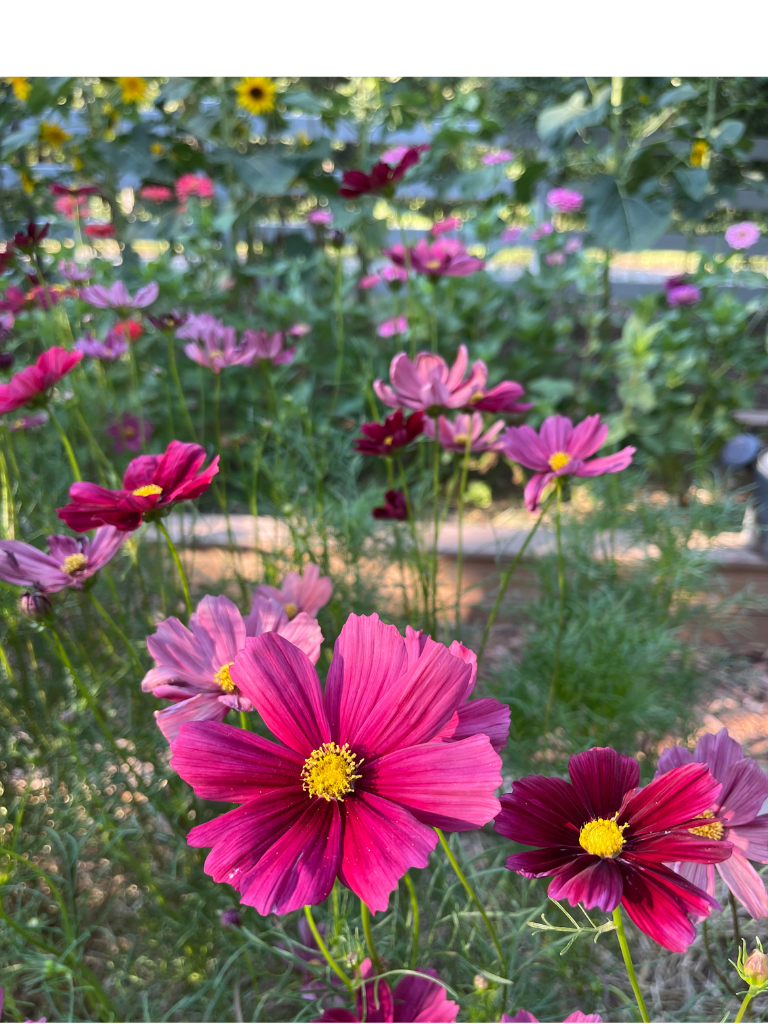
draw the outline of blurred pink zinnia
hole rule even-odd
[[[333,222],[333,216],[330,210],[319,209],[311,212],[306,216],[309,223],[318,226],[330,226]]]
[[[552,234],[554,230],[554,225],[550,222],[544,222],[540,224],[532,231],[531,236],[532,240],[539,240],[540,238],[548,236]]]
[[[500,448],[508,458],[536,471],[527,484],[524,494],[526,506],[531,512],[536,511],[544,488],[557,477],[568,476],[592,477],[624,470],[631,462],[635,449],[629,445],[616,454],[585,461],[604,444],[608,433],[608,424],[601,424],[599,413],[586,418],[574,428],[570,419],[557,415],[545,419],[538,435],[530,426],[508,427],[502,438]]]
[[[701,290],[695,285],[691,283],[680,283],[666,289],[666,297],[669,307],[689,306],[697,304],[702,298]]]
[[[189,845],[212,848],[204,867],[216,881],[227,881],[241,893],[241,902],[264,914],[283,914],[327,899],[337,877],[375,912],[387,909],[390,894],[409,867],[425,867],[438,839],[433,828],[461,831],[479,828],[495,816],[500,806],[493,792],[501,784],[500,759],[486,735],[478,733],[453,743],[438,740],[464,700],[472,668],[429,637],[414,660],[398,630],[373,616],[350,615],[337,640],[324,691],[308,657],[274,632],[248,639],[229,670],[233,684],[252,704],[279,743],[214,721],[183,724],[172,748],[171,765],[201,798],[234,802],[241,806],[189,832]]]
[[[752,222],[746,221],[730,226],[725,233],[725,240],[730,247],[735,250],[743,250],[751,247],[759,240],[761,233],[758,227]]]
[[[173,198],[173,190],[167,186],[147,184],[141,188],[139,194],[142,199],[152,202],[159,203],[169,201]]]
[[[550,208],[562,213],[573,213],[580,210],[584,201],[584,196],[577,191],[564,188],[551,189],[547,194],[546,199],[547,204]]]
[[[509,162],[514,159],[514,153],[508,150],[503,149],[497,152],[490,152],[485,154],[482,158],[482,163],[487,166],[492,166]]]
[[[199,198],[210,198],[214,196],[215,192],[215,185],[212,179],[203,173],[198,174],[185,174],[178,178],[175,185],[177,198],[182,202],[187,201],[191,196],[195,196]]]
[[[319,610],[331,599],[333,589],[331,578],[320,575],[320,568],[314,563],[308,563],[301,574],[297,572],[291,572],[286,575],[279,589],[266,584],[258,585],[254,591],[254,598],[262,597],[276,600],[282,604],[291,619],[298,613],[304,612],[316,619]]]
[[[463,224],[462,218],[457,217],[448,217],[443,220],[434,222],[430,231],[431,235],[436,238],[450,232],[461,228]]]

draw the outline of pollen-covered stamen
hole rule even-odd
[[[83,570],[86,566],[88,561],[87,556],[81,553],[76,553],[66,557],[60,568],[67,574],[72,575]]]
[[[695,816],[699,819],[710,819],[707,824],[690,828],[689,831],[694,834],[715,840],[721,840],[724,835],[724,826],[715,816],[713,810],[706,810],[702,814]]]
[[[553,472],[557,472],[565,467],[571,460],[571,456],[565,452],[558,451],[551,455],[548,460],[549,465]]]
[[[153,496],[162,494],[162,487],[155,484],[147,484],[149,485],[144,485],[132,491],[132,496]]]
[[[287,602],[284,606],[287,615],[290,621],[297,616],[298,612],[298,608],[296,604],[292,602]]]
[[[231,693],[236,689],[236,685],[231,677],[230,669],[234,662],[230,662],[221,666],[219,670],[214,675],[214,682],[226,693]]]
[[[349,748],[347,742],[341,747],[334,742],[328,742],[312,752],[306,760],[301,773],[303,789],[307,791],[310,797],[318,796],[327,800],[343,800],[344,796],[354,791],[353,782],[361,777],[355,773],[362,763]]]
[[[385,436],[383,443],[388,446],[392,446],[394,439],[392,436],[387,436],[386,438]]]
[[[209,352],[210,358],[215,358],[224,359],[224,352],[218,349],[214,349]]]
[[[625,841],[622,833],[628,827],[628,823],[619,826],[614,819],[599,818],[586,823],[579,832],[579,843],[587,853],[604,858],[614,858],[621,852]]]
[[[454,443],[459,444],[466,445],[468,438],[468,434],[464,433],[457,433],[454,437]]]

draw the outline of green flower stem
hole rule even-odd
[[[133,343],[129,342],[128,346],[129,352],[131,384],[131,388],[133,392],[136,410],[138,415],[140,426],[140,436],[139,438],[142,452],[145,452],[146,444],[145,427],[143,406],[140,395],[138,365]]]
[[[508,585],[512,576],[549,508],[554,496],[554,491],[543,506],[537,519],[507,571],[505,573],[501,580],[497,597],[486,625],[478,653],[477,663],[479,667],[493,625]]]
[[[471,423],[471,413],[470,418],[470,429],[468,429],[462,466],[458,497],[458,531],[456,583],[455,618],[455,638],[460,639],[461,621],[461,603],[463,564],[463,519],[465,496],[472,440]]]
[[[333,971],[342,981],[350,992],[352,991],[352,981],[339,966],[329,951],[320,934],[315,922],[309,905],[304,905],[305,916],[311,931],[320,951]]]
[[[168,549],[173,559],[182,585],[188,616],[191,616],[193,610],[187,578],[177,550],[162,520],[158,518],[156,525],[165,538]]]
[[[398,564],[400,571],[402,592],[403,596],[403,609],[406,620],[410,621],[410,613],[408,595],[408,586],[406,577],[404,555],[400,527],[400,523],[394,523],[394,529],[395,551]],[[391,456],[386,456],[385,461],[387,470],[388,484],[390,489],[394,490],[395,486],[393,466]]]
[[[438,563],[438,542],[440,523],[439,490],[440,482],[440,445],[438,437],[437,425],[436,424],[433,445],[433,492],[434,514],[434,528],[432,558],[432,589],[431,632],[433,639],[437,640],[437,615]]]
[[[429,618],[429,584],[428,575],[424,565],[421,549],[421,545],[417,530],[414,512],[402,459],[398,455],[397,462],[401,486],[405,499],[414,550],[422,588],[424,609],[424,623],[426,624]]]
[[[175,351],[174,337],[172,333],[168,331],[168,349],[169,365],[174,384],[184,416],[186,426],[192,441],[196,442],[196,433],[185,398],[176,362]]]
[[[127,636],[94,595],[92,590],[87,591],[90,600],[97,612],[118,636],[122,642],[134,665],[138,672],[143,676],[144,670],[136,652],[132,646]]]
[[[416,891],[412,880],[407,870],[404,879],[409,895],[411,905],[412,917],[412,943],[411,966],[415,969],[418,958],[419,935],[420,925],[420,915]]]
[[[613,912],[613,920],[622,954],[627,972],[637,1003],[643,1024],[648,1024],[650,1020],[642,994],[640,990],[632,960],[623,924],[620,905]],[[742,1006],[742,1012],[746,1007],[746,1001]],[[737,1016],[737,1021],[741,1019]]]
[[[546,733],[550,718],[555,692],[560,660],[560,655],[565,616],[565,587],[564,564],[561,535],[562,477],[558,477],[556,483],[556,529],[558,564],[559,609],[558,616],[558,624],[552,673],[545,715],[543,730]]]
[[[75,481],[82,482],[82,477],[77,460],[70,442],[62,425],[53,411],[52,407],[48,407],[49,415],[59,436],[66,453]]]
[[[412,272],[410,249],[408,245],[401,213],[399,209],[395,206],[395,211],[403,249],[407,275],[406,284],[407,306],[407,314],[410,338],[411,356],[412,361],[416,356],[416,343],[413,319]]]
[[[375,974],[379,975],[382,971],[382,965],[373,940],[369,909],[363,900],[360,901],[362,924],[367,946],[370,954]]]
[[[50,624],[47,629],[52,638],[60,659],[69,672],[74,682],[93,714],[116,755],[122,759],[124,755],[120,752],[113,734],[98,708],[96,702],[86,686],[77,673],[54,625]]]
[[[438,353],[438,332],[436,302],[436,284],[435,279],[431,278],[428,285],[430,295],[429,310],[430,333],[431,341],[431,349],[433,353]]]
[[[15,501],[13,491],[11,484],[4,452],[0,447],[0,480],[3,490],[3,518],[7,521],[8,538],[13,539],[18,531],[18,522],[16,512]],[[7,430],[3,430],[3,441],[8,440],[8,435]]]
[[[239,715],[241,728],[247,731],[250,731],[246,712],[240,710]]]
[[[336,327],[337,359],[334,388],[329,415],[333,416],[337,400],[342,377],[344,350],[343,296],[342,292],[343,280],[343,268],[341,250],[337,248],[336,255],[336,262],[334,286],[334,300]]]
[[[754,995],[753,991],[750,989],[745,996],[742,1002],[733,1024],[739,1024],[744,1018],[745,1013]]]
[[[466,892],[479,911],[488,929],[502,969],[505,970],[506,965],[502,949],[495,929],[486,911],[460,867],[441,829],[435,828],[440,843],[453,869]]]

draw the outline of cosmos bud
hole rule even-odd
[[[768,981],[768,955],[760,950],[755,948],[745,960],[742,967],[744,980],[751,986],[756,987],[764,987]]]
[[[220,916],[220,921],[223,928],[238,928],[242,926],[242,921],[240,913],[236,909],[232,908],[222,912]]]
[[[51,615],[53,606],[47,595],[37,592],[22,594],[19,600],[19,610],[22,615],[27,618],[34,621],[44,620]]]

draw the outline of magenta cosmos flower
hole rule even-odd
[[[752,222],[746,221],[730,226],[725,233],[725,240],[730,247],[735,250],[743,250],[751,247],[759,240],[761,233],[758,227]]]
[[[384,496],[384,505],[373,508],[371,513],[373,518],[381,520],[394,520],[405,521],[409,519],[409,514],[408,503],[402,490],[389,489]]]
[[[439,982],[437,972],[424,968],[414,968],[420,975],[405,975],[392,989],[384,978],[376,982],[371,960],[367,958],[360,963],[359,974],[362,979],[374,978],[356,990],[356,1012],[334,1007],[326,1010],[321,1017],[313,1019],[314,1024],[359,1024],[363,1022],[386,1024],[405,1024],[409,1022],[455,1022],[460,1008],[458,1004],[446,998],[445,990]]]
[[[132,531],[138,528],[145,518],[152,519],[179,502],[193,499],[205,492],[218,470],[219,455],[215,456],[207,469],[200,472],[206,457],[205,449],[200,445],[173,440],[163,455],[142,455],[130,462],[124,474],[122,490],[110,490],[89,482],[76,482],[70,488],[70,503],[57,511],[57,516],[76,532],[83,532],[103,524],[113,525],[120,531]]]
[[[7,384],[0,384],[0,414],[7,413],[26,405],[46,402],[52,387],[75,367],[83,357],[83,353],[78,351],[69,351],[60,347],[52,347],[42,353],[34,364],[15,374]]]
[[[696,762],[706,765],[714,777],[723,786],[719,796],[700,816],[701,823],[692,829],[694,833],[716,839],[725,839],[734,845],[730,858],[717,864],[717,870],[727,887],[755,919],[768,917],[768,898],[764,881],[748,861],[768,862],[768,815],[760,815],[759,811],[768,796],[768,777],[755,760],[744,756],[741,746],[728,735],[728,730],[724,728],[715,735],[707,734],[700,739],[693,753],[680,745],[664,751],[659,760],[657,778],[679,766]],[[713,864],[675,863],[675,869],[686,879],[714,896],[715,884],[715,870]]]
[[[416,411],[434,412],[444,408],[459,409],[467,406],[478,393],[482,396],[487,378],[487,366],[481,361],[474,362],[468,377],[464,378],[468,363],[468,352],[465,345],[460,345],[455,362],[451,368],[440,355],[421,351],[413,362],[404,352],[393,357],[390,366],[390,387],[380,379],[374,380],[374,390],[382,402],[392,407],[410,408]]]
[[[75,343],[75,349],[90,358],[95,358],[105,361],[115,361],[128,352],[128,343],[123,336],[114,330],[109,330],[103,343],[89,333]]]
[[[514,152],[504,149],[503,149],[496,152],[490,152],[485,154],[482,158],[482,164],[486,166],[493,166],[512,161],[514,158]]]
[[[215,185],[212,179],[203,173],[198,174],[189,174],[183,175],[177,179],[175,186],[178,199],[182,202],[186,202],[191,196],[195,196],[199,198],[212,198],[215,193]]]
[[[569,418],[558,415],[546,418],[538,435],[530,426],[508,427],[501,438],[501,449],[508,458],[536,471],[526,486],[524,494],[526,506],[532,513],[537,510],[543,490],[552,480],[564,476],[592,477],[624,470],[631,462],[635,449],[629,445],[616,454],[584,461],[604,444],[609,426],[600,423],[599,413],[588,417],[575,427]]]
[[[521,403],[517,400],[524,395],[525,391],[521,385],[514,381],[504,381],[488,390],[480,389],[472,398],[469,403],[469,409],[496,413],[500,412],[512,414],[523,412],[533,407],[533,403]]]
[[[440,221],[436,221],[430,230],[431,235],[436,238],[450,232],[461,228],[463,224],[462,218],[457,217],[450,217]]]
[[[547,204],[550,208],[562,213],[573,213],[577,212],[582,208],[584,200],[584,196],[577,191],[564,188],[551,189],[547,194],[546,199]]]
[[[217,374],[227,367],[238,365],[251,365],[257,357],[253,345],[247,336],[254,333],[246,331],[238,345],[235,328],[226,326],[211,314],[199,314],[190,318],[177,333],[178,338],[190,338],[195,339],[184,346],[184,351],[189,359]]]
[[[668,305],[673,308],[683,306],[691,306],[696,304],[701,300],[702,294],[700,289],[695,285],[691,283],[682,282],[674,285],[666,289],[666,297]]]
[[[52,535],[47,537],[48,555],[31,545],[16,540],[0,540],[0,578],[11,584],[32,588],[42,593],[54,593],[69,587],[81,590],[85,581],[93,576],[113,558],[125,540],[125,534],[108,525],[97,529],[93,538],[75,538],[63,535]]]
[[[285,334],[281,331],[277,331],[270,334],[263,330],[246,330],[243,334],[243,342],[253,354],[253,361],[262,360],[270,362],[276,365],[284,365],[292,362],[296,352],[296,346],[285,348]],[[293,336],[302,336],[303,332]]]
[[[416,412],[405,418],[402,410],[398,409],[391,415],[386,417],[384,423],[373,422],[362,424],[360,429],[365,436],[355,440],[354,450],[364,454],[389,456],[405,447],[424,431],[424,412]]]
[[[147,419],[141,420],[126,410],[119,419],[106,428],[106,433],[112,438],[114,451],[119,454],[126,450],[134,452],[140,451],[143,445],[150,440],[154,430],[154,425]]]
[[[441,414],[438,418],[438,439],[441,446],[447,450],[462,453],[466,451],[467,441],[470,440],[470,452],[479,452],[498,450],[500,444],[498,437],[505,425],[503,420],[498,420],[483,433],[483,418],[479,412],[470,414],[459,413],[453,423]],[[427,418],[424,424],[424,433],[433,440],[435,436],[435,424],[433,419]]]
[[[230,670],[239,651],[243,649],[247,637],[255,637],[267,632],[275,632],[297,647],[315,664],[319,657],[323,636],[317,621],[302,611],[290,621],[284,606],[271,598],[257,597],[248,618],[244,619],[233,602],[224,596],[205,596],[199,604],[187,628],[174,616],[159,623],[157,632],[147,639],[147,648],[157,665],[143,677],[142,690],[153,693],[156,697],[173,701],[172,706],[155,712],[158,726],[169,741],[175,740],[183,722],[209,720],[222,721],[229,710],[254,711],[253,703],[240,693],[231,676]]]
[[[456,239],[440,238],[430,242],[423,238],[409,250],[411,268],[415,271],[433,278],[444,276],[467,276],[480,270],[485,266],[485,261],[469,254],[463,244]],[[407,261],[404,247],[400,243],[382,251],[399,267],[407,267]]]
[[[482,826],[499,812],[494,792],[500,784],[500,761],[487,736],[478,734],[455,742],[437,740],[463,701],[472,668],[429,638],[414,660],[396,628],[381,622],[378,617],[349,616],[338,638],[324,691],[307,655],[273,632],[246,641],[230,671],[233,682],[261,716],[279,743],[220,723],[185,723],[172,747],[172,765],[201,798],[236,802],[237,808],[189,832],[189,845],[212,847],[204,868],[217,881],[229,881],[241,894],[241,903],[254,906],[260,914],[285,913],[326,899],[337,877],[375,912],[387,909],[389,894],[409,867],[425,867],[437,841],[434,827],[458,832]]]
[[[712,864],[729,858],[732,844],[691,832],[700,816],[714,804],[722,788],[703,764],[691,764],[676,768],[639,790],[639,764],[609,748],[594,748],[569,759],[570,783],[558,778],[532,776],[513,783],[512,792],[501,797],[502,809],[495,823],[495,830],[513,840],[539,849],[513,855],[507,861],[508,868],[530,878],[553,876],[548,889],[550,898],[609,912],[621,904],[638,928],[671,951],[683,952],[696,936],[689,915],[707,916],[717,901],[664,865],[675,860]]]
[[[81,289],[80,295],[83,300],[98,308],[126,311],[132,309],[138,309],[147,307],[157,299],[159,292],[158,282],[151,282],[138,290],[132,298],[122,281],[118,281],[107,287],[100,285],[88,285]]]
[[[406,316],[401,315],[384,321],[379,325],[376,332],[379,337],[387,338],[406,333],[408,329],[408,320]]]
[[[585,1014],[577,1010],[568,1015],[564,1020],[562,1024],[602,1024],[603,1018],[598,1014]],[[538,1024],[538,1018],[522,1008],[513,1017],[503,1013],[500,1020],[503,1024],[533,1024]]]
[[[291,572],[286,575],[280,589],[265,584],[257,586],[254,591],[254,599],[261,597],[273,599],[281,603],[291,619],[303,611],[312,618],[316,618],[321,608],[325,606],[332,596],[333,586],[331,578],[321,576],[319,566],[314,563],[309,563],[301,574],[297,572]]]
[[[394,186],[403,176],[408,169],[419,161],[421,153],[429,149],[429,144],[412,147],[398,147],[383,154],[381,160],[375,164],[370,174],[357,170],[346,170],[342,177],[342,185],[339,189],[339,194],[347,198],[356,198],[365,194],[379,192],[391,192]]]

